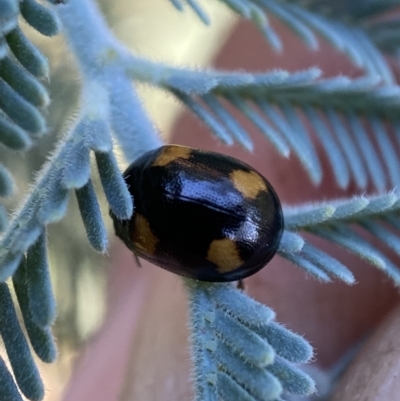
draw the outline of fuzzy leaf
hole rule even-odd
[[[18,234],[14,237],[12,242],[9,247],[10,252],[14,254],[23,253],[32,245],[36,242],[43,230],[43,224],[39,222],[36,218],[32,218],[20,227]]]
[[[7,226],[8,222],[8,217],[6,209],[1,205],[0,206],[0,232],[5,230]]]
[[[97,199],[93,185],[90,179],[85,186],[75,191],[81,215],[86,231],[86,233],[90,243],[94,249],[100,252],[105,252],[108,242],[106,229],[103,222],[102,216]]]
[[[386,221],[395,228],[400,229],[398,219],[400,208],[400,197],[395,191],[387,194],[370,197],[359,197],[299,207],[291,209],[285,209],[285,220],[288,227],[305,230],[345,248],[382,270],[398,284],[400,284],[400,268],[396,267],[386,256],[359,233],[357,226],[366,230],[375,237],[391,248],[396,252],[400,252],[400,237],[387,229],[384,225]],[[312,274],[325,281],[331,276],[342,280],[349,284],[354,283],[355,279],[347,267],[337,260],[306,242],[300,250],[290,250],[286,252],[280,249],[280,254]],[[325,210],[330,210],[322,219]],[[286,240],[290,244],[290,235]]]
[[[4,58],[8,55],[9,49],[6,41],[0,32],[0,60]]]
[[[332,127],[333,133],[343,151],[343,156],[347,163],[350,171],[354,178],[359,189],[365,189],[368,182],[368,177],[366,169],[364,167],[359,149],[357,148],[353,138],[346,128],[340,116],[333,109],[329,108],[326,111],[327,117]]]
[[[207,294],[203,291],[190,291],[191,300],[190,307],[190,313],[191,325],[193,329],[191,334],[192,352],[192,358],[194,374],[195,394],[196,401],[205,400],[217,400],[216,376],[217,372],[215,364],[211,358],[211,353],[215,348],[215,341],[212,334],[208,320],[205,315],[212,312]],[[191,285],[190,281],[185,284]]]
[[[17,25],[18,19],[19,10],[18,1],[14,0],[2,0],[0,7],[0,38],[3,33],[7,33]]]
[[[0,61],[0,75],[3,79],[10,86],[20,95],[31,104],[37,107],[46,107],[49,103],[49,98],[46,90],[43,85],[23,68],[18,65],[11,57],[6,57]]]
[[[90,177],[90,164],[89,151],[84,142],[84,138],[81,138],[78,134],[74,134],[73,138],[67,151],[64,160],[64,166],[62,172],[62,186],[67,189],[74,189],[83,187],[88,181]]]
[[[20,7],[21,13],[25,20],[33,27],[38,31],[44,35],[48,36],[52,36],[57,34],[60,28],[60,24],[58,19],[56,15],[53,11],[48,8],[43,6],[34,0],[22,0]]]
[[[274,322],[267,325],[263,324],[255,327],[255,331],[262,337],[265,338],[279,356],[293,363],[307,363],[313,356],[313,350],[310,344],[302,337],[294,333]]]
[[[217,310],[215,314],[214,323],[214,328],[220,340],[234,350],[235,353],[242,356],[245,361],[250,364],[259,367],[265,366],[273,362],[275,355],[274,351],[269,344],[264,341],[256,333],[228,315],[219,310]]]
[[[181,1],[179,0],[170,0],[171,3],[177,10],[182,11],[183,11],[183,5]]]
[[[18,267],[23,255],[19,253],[17,254],[13,254],[9,252],[5,251],[5,253],[0,256],[0,283],[4,282],[5,281],[11,276],[12,276]]]
[[[304,111],[308,118],[312,123],[315,129],[315,132],[319,138],[321,143],[330,162],[331,167],[334,173],[336,180],[341,188],[347,188],[350,181],[350,172],[343,153],[335,140],[334,136],[321,116],[313,107],[307,107]]]
[[[132,216],[133,210],[133,201],[117,164],[113,153],[103,153],[95,152],[97,165],[104,191],[110,206],[110,208],[117,218],[121,220],[127,220]]]
[[[361,196],[362,197],[355,197],[342,201],[338,201],[334,203],[335,210],[332,216],[333,220],[342,220],[351,219],[353,215],[358,215],[361,211],[366,209],[371,203],[372,199],[371,200]]]
[[[54,362],[57,356],[57,351],[51,331],[50,327],[42,327],[38,326],[33,318],[28,293],[28,279],[26,271],[26,264],[25,259],[22,261],[13,277],[13,284],[24,321],[25,326],[33,349],[40,359],[45,362],[48,363]]]
[[[246,363],[240,358],[236,352],[229,348],[221,341],[216,348],[214,357],[220,370],[227,373],[237,384],[241,386],[243,390],[247,390],[254,398],[256,400],[273,400],[282,393],[282,388],[278,379],[276,379],[274,375],[269,373],[266,369],[262,369]],[[221,386],[217,381],[217,387]]]
[[[336,179],[340,187],[347,188],[353,178],[359,188],[366,189],[369,177],[379,191],[383,191],[388,184],[383,167],[378,158],[379,150],[383,153],[394,147],[390,138],[385,133],[382,126],[384,120],[396,122],[398,118],[397,110],[400,103],[400,90],[398,86],[383,84],[377,74],[355,79],[340,77],[319,80],[320,70],[312,69],[291,74],[284,71],[273,71],[255,74],[212,71],[201,72],[162,66],[133,57],[124,59],[127,71],[136,79],[160,86],[170,91],[207,125],[212,129],[219,138],[228,144],[232,144],[232,138],[247,149],[251,150],[253,146],[252,140],[235,115],[230,113],[225,106],[226,100],[237,109],[265,135],[282,155],[287,156],[291,150],[297,155],[314,183],[319,183],[322,178],[321,164],[311,136],[304,124],[305,116],[314,127],[320,141],[330,161]],[[398,171],[387,159],[386,164],[391,174],[393,184],[398,186],[400,178]],[[373,115],[372,134],[367,133],[361,118]],[[397,160],[393,152],[389,152],[390,160]],[[373,146],[373,140],[378,141],[378,151]]]
[[[63,187],[61,182],[58,176],[60,174],[57,170],[52,174],[52,178],[47,188],[42,202],[37,214],[37,217],[40,223],[45,224],[56,222],[63,218],[67,210],[69,197],[69,191]]]
[[[185,0],[187,3],[197,15],[202,22],[206,25],[209,25],[210,23],[209,17],[208,16],[197,2],[197,0]]]
[[[91,150],[99,152],[104,152],[106,153],[112,151],[112,141],[109,127],[107,121],[103,120],[90,120],[88,119],[81,122],[85,127],[85,136],[86,144]]]
[[[46,128],[45,120],[36,108],[26,101],[18,94],[6,83],[0,79],[0,107],[15,123],[25,130],[34,134],[42,134],[45,132]]]
[[[228,98],[238,109],[242,111],[251,122],[272,142],[275,147],[283,156],[288,157],[290,153],[290,149],[285,141],[275,129],[271,126],[248,104],[241,99],[237,95],[233,94]]]
[[[268,11],[275,15],[279,19],[283,22],[299,36],[306,43],[309,48],[316,50],[318,47],[318,43],[316,38],[312,31],[297,18],[295,18],[288,8],[272,0],[259,0],[259,3]]]
[[[356,142],[361,150],[363,156],[366,163],[367,168],[376,188],[377,188],[379,192],[383,192],[386,187],[386,175],[380,162],[378,155],[372,142],[358,118],[355,115],[351,114],[347,116],[347,118]],[[369,160],[374,160],[374,163],[370,163]]]
[[[27,293],[29,300],[29,305],[32,318],[35,324],[41,328],[45,328],[53,323],[56,315],[56,306],[51,284],[50,272],[47,257],[47,248],[46,231],[43,231],[36,243],[29,248],[27,253],[26,264]]]
[[[276,352],[288,357],[287,359],[297,362],[306,362],[312,357],[312,349],[302,338],[288,331],[272,321],[274,314],[270,309],[258,303],[239,291],[234,289],[230,284],[213,284],[197,282],[187,279],[185,281],[189,291],[191,314],[191,335],[194,357],[194,369],[196,388],[196,400],[211,399],[216,399],[215,390],[221,396],[228,394],[240,395],[250,400],[276,400],[282,392],[282,387],[278,378],[265,369],[276,364]],[[291,368],[289,363],[282,359],[279,363],[284,364],[293,376],[292,381],[297,383],[299,388],[301,383],[305,384],[308,378],[296,374],[296,370]],[[312,383],[312,379],[308,379],[308,383]],[[210,398],[205,398],[206,393]]]
[[[1,382],[0,391],[0,399],[4,401],[23,401],[21,396],[14,382],[13,376],[10,373],[3,359],[0,356],[0,384]]]
[[[301,252],[297,253],[289,253],[285,254],[285,253],[280,254],[296,265],[315,277],[322,282],[329,282],[332,280],[329,276],[325,271],[315,264],[309,260],[304,257]]]
[[[312,229],[314,233],[319,235],[346,248],[380,269],[385,270],[386,266],[382,258],[376,250],[372,248],[368,242],[364,240],[356,233],[336,224],[327,229],[316,228]]]
[[[13,150],[21,151],[25,151],[29,149],[32,145],[32,141],[28,134],[22,129],[17,125],[10,121],[5,119],[4,117],[0,115],[0,143],[9,148]]]
[[[231,135],[223,125],[204,108],[201,104],[197,102],[192,100],[189,96],[183,93],[177,91],[173,91],[174,95],[181,101],[205,124],[211,129],[218,139],[219,139],[224,143],[228,145],[232,145],[234,143]]]
[[[111,125],[114,133],[119,143],[127,161],[131,162],[146,151],[156,148],[162,145],[160,140],[147,116],[142,109],[142,106],[138,97],[127,78],[121,76],[119,77],[114,77],[110,92],[110,103]]]
[[[354,215],[355,219],[359,219],[365,217],[383,214],[390,211],[395,210],[399,208],[398,202],[400,199],[399,195],[395,192],[390,192],[390,193],[374,196],[373,196],[368,199],[368,203],[365,208],[359,211]],[[341,205],[344,206],[344,204]]]
[[[316,390],[314,381],[306,374],[300,370],[290,365],[281,358],[277,356],[275,362],[271,365],[269,365],[265,368],[277,378],[279,379],[282,384],[284,389],[292,394],[307,395],[314,393]]]
[[[240,385],[228,374],[221,371],[217,373],[217,381],[219,384],[218,389],[218,393],[222,400],[232,400],[253,401],[257,400],[250,394]],[[214,400],[213,398],[209,400]]]
[[[309,207],[309,210],[307,210],[307,206],[302,208],[301,213],[287,209],[285,211],[285,226],[289,229],[296,229],[300,227],[314,226],[327,220],[334,215],[335,209],[332,205],[315,205]]]
[[[400,161],[389,135],[382,122],[378,117],[372,115],[368,120],[371,126],[373,131],[376,133],[376,137],[380,139],[376,142],[378,142],[378,146],[382,155],[384,155],[384,161],[387,169],[389,173],[390,180],[393,187],[397,186],[400,182]]]
[[[359,2],[353,7],[344,8],[341,1],[337,9],[328,2],[313,1],[298,4],[290,0],[279,1],[271,0],[223,0],[229,7],[243,17],[252,19],[275,50],[281,51],[282,46],[278,34],[270,28],[267,22],[267,15],[271,14],[282,22],[314,50],[318,48],[316,33],[323,37],[332,45],[340,51],[346,54],[356,66],[364,68],[368,75],[380,75],[386,83],[394,83],[394,77],[388,65],[371,40],[368,36],[370,34],[383,48],[390,49],[386,41],[379,38],[379,33],[374,36],[374,30],[369,26],[379,25],[380,17],[376,25],[376,16],[397,5],[397,1],[391,1],[389,6],[375,7],[369,2]],[[356,13],[353,11],[363,7],[369,11],[362,15],[363,22],[359,21],[355,24],[350,20]],[[372,16],[372,21],[367,20]],[[375,8],[375,12],[370,11]],[[395,41],[393,36],[391,41]]]
[[[210,287],[211,295],[215,298],[217,307],[221,309],[232,316],[237,316],[241,322],[250,326],[258,326],[262,322],[269,322],[275,318],[275,313],[269,308],[261,304],[250,298],[245,294],[234,289],[230,285],[224,286],[214,286]]]
[[[304,245],[304,239],[297,234],[294,233],[287,230],[284,230],[279,246],[278,252],[281,253],[295,253],[300,252]]]
[[[44,395],[44,388],[37,369],[32,358],[29,348],[19,324],[10,293],[7,284],[0,282],[0,333],[11,365],[13,370],[14,376],[22,393],[29,399],[33,401],[39,401],[43,399]]]
[[[216,132],[221,138],[229,143],[231,139],[226,139],[225,131],[230,131],[243,146],[251,148],[252,144],[247,134],[239,124],[235,116],[230,114],[222,105],[222,100],[228,100],[246,116],[261,132],[268,133],[271,141],[282,154],[288,155],[288,148],[283,145],[285,141],[298,156],[315,182],[319,182],[322,174],[319,160],[302,120],[305,114],[313,125],[331,162],[338,183],[343,188],[349,185],[351,175],[355,178],[357,185],[362,189],[366,187],[369,175],[377,188],[381,190],[385,188],[386,182],[381,165],[376,165],[376,152],[371,145],[371,138],[366,134],[361,122],[361,116],[374,114],[373,135],[377,140],[379,149],[383,151],[390,148],[391,141],[386,135],[382,135],[382,120],[387,119],[397,122],[397,109],[400,102],[400,90],[397,86],[382,85],[377,75],[353,79],[339,77],[316,81],[318,70],[312,70],[290,74],[280,71],[272,71],[266,74],[245,74],[210,71],[204,73],[168,67],[160,71],[160,66],[134,58],[127,62],[130,71],[136,78],[168,88]],[[256,113],[252,105],[257,105],[264,115]],[[209,111],[204,108],[199,99],[206,102],[210,107]],[[274,133],[274,124],[281,135],[282,139]],[[133,61],[139,63],[135,70],[132,66]],[[391,168],[392,176],[396,177],[395,168]],[[367,154],[364,158],[360,153],[360,149]],[[275,108],[281,109],[282,113],[277,113]],[[302,105],[295,111],[294,106]],[[140,68],[146,68],[145,74]]]
[[[218,100],[216,97],[209,95],[203,95],[202,100],[207,104],[209,108],[213,110],[219,119],[223,121],[231,133],[242,146],[249,151],[253,151],[253,143],[251,139],[247,133],[235,119],[231,115],[226,109]]]
[[[23,66],[33,75],[38,78],[47,77],[49,73],[47,60],[44,57],[35,46],[33,46],[29,40],[25,36],[18,26],[6,35],[6,39],[8,44],[14,55]]]
[[[317,248],[309,244],[305,244],[301,250],[301,254],[308,260],[332,276],[340,279],[348,284],[354,284],[355,280],[354,276],[348,268],[338,261]]]
[[[1,164],[0,165],[0,196],[3,197],[11,196],[14,190],[14,183],[10,174],[6,168]]]

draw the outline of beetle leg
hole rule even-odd
[[[137,265],[138,267],[142,267],[140,261],[140,260],[137,254],[135,253],[134,252],[134,257]]]
[[[245,283],[243,279],[239,279],[241,280],[238,280],[236,285],[237,287],[237,289],[244,291],[245,291],[246,287]]]

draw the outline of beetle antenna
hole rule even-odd
[[[142,267],[140,261],[140,260],[137,254],[135,253],[134,252],[134,257],[137,265],[140,269]]]

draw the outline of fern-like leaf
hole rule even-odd
[[[307,363],[312,356],[312,348],[303,338],[289,331],[273,321],[275,316],[274,312],[233,288],[230,284],[211,284],[185,280],[189,292],[191,313],[191,337],[193,350],[194,375],[196,395],[196,400],[239,399],[255,401],[278,399],[284,389],[290,393],[308,395],[315,391],[313,380],[291,364]]]
[[[393,47],[397,48],[398,36],[396,32],[399,20],[397,16],[391,23],[392,30],[386,26],[386,22],[375,22],[376,18],[395,8],[399,4],[396,0],[392,1],[384,1],[373,5],[368,2],[358,1],[350,6],[345,4],[341,1],[329,4],[322,0],[312,0],[299,5],[297,1],[287,0],[282,1],[270,0],[222,0],[229,8],[244,18],[249,19],[258,27],[263,35],[275,50],[282,51],[282,42],[275,30],[270,25],[268,16],[273,16],[283,23],[305,42],[308,47],[314,50],[318,50],[318,36],[322,37],[338,50],[346,54],[356,66],[364,69],[368,75],[379,75],[386,84],[393,84],[395,80],[392,72],[376,45],[393,53]],[[195,0],[187,1],[204,22],[208,22]],[[172,4],[181,11],[183,10],[182,2],[173,0]]]
[[[34,0],[2,0],[0,7],[0,143],[11,150],[26,151],[31,147],[33,140],[46,132],[46,124],[42,113],[49,102],[47,91],[38,79],[48,76],[48,66],[47,61],[39,51],[27,38],[18,25],[18,18],[20,13],[27,23],[44,35],[51,36],[57,34],[60,28],[58,19],[53,11]],[[0,228],[4,228],[5,219],[1,219]]]
[[[400,269],[385,255],[385,251],[380,250],[362,235],[362,231],[382,242],[383,246],[389,248],[400,256],[400,237],[397,231],[400,227],[398,220],[400,205],[400,196],[393,192],[384,195],[371,197],[360,197],[313,205],[306,205],[293,208],[285,208],[285,227],[289,232],[301,230],[311,233],[343,247],[383,271],[393,280],[396,285],[400,285]],[[331,276],[338,278],[349,284],[353,284],[355,280],[349,269],[335,258],[305,242],[300,251],[288,251],[281,247],[280,254],[322,281],[329,281]]]
[[[312,133],[305,126],[306,120],[312,125],[331,165],[338,185],[345,189],[353,179],[360,189],[365,189],[370,181],[379,192],[400,184],[398,156],[385,122],[398,126],[398,106],[400,102],[400,90],[398,86],[382,85],[378,77],[366,77],[351,79],[344,76],[321,80],[319,70],[311,69],[290,74],[284,71],[273,71],[263,74],[256,74],[214,71],[202,72],[161,66],[147,61],[125,56],[124,61],[128,73],[136,79],[164,88],[172,93],[222,140],[230,145],[234,140],[250,151],[254,147],[251,138],[227,107],[233,106],[270,140],[280,154],[287,157],[291,151],[296,154],[314,183],[320,183],[322,179],[321,162],[311,139]],[[385,154],[383,164],[378,157],[379,153]],[[372,139],[378,143],[378,149],[373,145]],[[385,172],[386,168],[389,172],[389,177]]]

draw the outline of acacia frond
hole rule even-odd
[[[89,152],[94,151],[100,176],[107,199],[114,214],[123,219],[129,218],[133,210],[133,203],[113,154],[109,129],[96,130],[109,123],[102,119],[108,116],[100,113],[104,110],[104,104],[93,110],[95,103],[105,99],[93,86],[89,91],[84,91],[88,97],[84,101],[80,120],[62,139],[53,155],[43,169],[24,204],[14,215],[9,226],[0,242],[0,281],[5,281],[12,275],[14,286],[32,347],[38,356],[45,362],[53,361],[57,355],[50,328],[55,318],[55,303],[53,297],[47,259],[46,226],[50,223],[60,220],[66,212],[70,190],[76,190],[79,205],[89,241],[96,250],[105,252],[107,244],[107,236],[97,199],[90,180]],[[27,356],[25,350],[17,357],[13,357],[13,342],[6,349],[14,373],[18,370],[21,379],[16,378],[19,388],[28,398],[40,400],[43,395],[38,393],[38,375],[34,373],[36,368],[32,362],[21,369],[21,365]],[[1,327],[8,324],[1,318],[0,331],[5,344],[10,333],[1,331]],[[24,337],[22,333],[14,341],[19,341]],[[15,322],[12,330],[20,330]],[[7,304],[4,308],[13,308],[12,304]],[[7,290],[4,286],[4,296],[7,297]],[[6,319],[12,319],[14,315],[9,315]]]
[[[191,8],[202,22],[207,25],[211,24],[210,23],[210,20],[206,12],[204,12],[203,8],[198,4],[197,0],[170,0],[170,1],[175,8],[180,11],[183,11],[186,6]]]
[[[189,293],[191,317],[191,339],[193,350],[194,376],[196,397],[196,401],[221,399],[226,400],[268,401],[278,399],[284,390],[292,394],[307,395],[316,391],[313,379],[291,364],[307,363],[313,355],[312,347],[302,338],[274,322],[275,313],[267,307],[253,300],[243,293],[233,288],[231,284],[214,284],[185,280]]]
[[[366,28],[368,34],[372,40],[380,50],[384,52],[392,55],[398,58],[400,47],[400,21],[398,17],[391,17],[393,18],[388,18],[383,21],[375,21],[369,24]]]
[[[398,232],[400,225],[398,221],[400,210],[400,197],[395,191],[384,195],[369,197],[364,196],[355,198],[308,205],[284,209],[286,230],[293,235],[293,231],[305,231],[345,248],[384,272],[394,281],[395,285],[400,285],[400,267],[396,266],[385,254],[385,248],[391,250],[400,256],[400,236]],[[280,254],[322,281],[330,281],[331,277],[339,278],[349,284],[355,283],[355,279],[351,271],[338,260],[305,241],[300,250],[296,248],[290,248],[287,244],[279,249]],[[376,240],[380,241],[383,249],[377,247]],[[368,233],[368,240],[363,233]]]
[[[250,20],[258,27],[265,38],[276,51],[282,51],[283,45],[279,36],[269,22],[269,15],[279,20],[295,33],[310,49],[317,50],[319,45],[318,36],[322,37],[338,50],[346,54],[356,66],[364,69],[368,75],[380,76],[383,81],[389,84],[393,84],[395,80],[392,72],[376,45],[385,50],[393,50],[399,41],[398,35],[385,26],[385,22],[378,23],[380,33],[374,35],[368,26],[376,24],[376,18],[393,9],[400,4],[398,0],[388,0],[380,2],[355,1],[350,3],[342,1],[328,2],[321,0],[312,0],[305,2],[301,2],[290,0],[279,1],[273,0],[221,0],[231,9],[242,17]],[[195,0],[191,0],[189,3],[203,21],[208,23],[208,19]],[[173,5],[182,12],[182,1],[170,0]],[[395,17],[394,21],[399,21],[399,17]]]
[[[0,332],[8,358],[13,369],[14,376],[20,390],[28,399],[35,400],[41,400],[44,395],[44,387],[38,370],[36,367],[27,342],[20,326],[14,307],[10,292],[6,283],[0,283]]]
[[[92,26],[88,27],[86,32],[75,28],[74,24],[79,24],[85,13],[92,16],[90,4],[76,3],[62,7],[60,14],[65,26],[78,35],[76,52],[83,50],[81,61],[86,74],[83,84],[81,110],[76,122],[60,140],[56,149],[38,175],[30,193],[18,210],[14,212],[10,223],[0,241],[0,281],[3,282],[12,276],[13,283],[31,345],[36,354],[45,362],[52,362],[57,354],[50,329],[55,317],[55,303],[53,297],[47,258],[46,226],[63,218],[66,212],[71,190],[75,191],[89,242],[97,251],[105,252],[107,245],[107,234],[95,192],[91,181],[90,152],[94,154],[104,192],[112,212],[121,219],[129,219],[133,211],[133,203],[116,161],[111,134],[111,129],[131,160],[150,148],[157,147],[161,142],[155,135],[154,130],[132,88],[128,79],[114,71],[115,65],[104,66],[97,52],[102,52],[107,45],[103,25],[98,26],[102,34],[96,35],[91,30]],[[6,346],[7,354],[19,388],[30,399],[39,400],[43,398],[43,386],[22,332],[18,323],[12,302],[4,302],[4,318],[0,318],[0,333]],[[2,169],[0,188],[6,193],[12,186],[6,171]],[[93,36],[97,42],[92,48],[92,55],[87,49]],[[79,47],[86,33],[88,38],[83,49]],[[72,16],[67,12],[72,8],[79,16]],[[108,71],[109,85],[102,82]],[[8,375],[4,371],[0,381],[7,380]],[[133,135],[144,135],[142,139],[133,140]],[[12,342],[12,331],[16,331],[14,338],[18,345]],[[8,289],[3,287],[6,301]],[[6,324],[10,328],[1,330]],[[5,103],[10,106],[9,100]]]
[[[20,14],[29,25],[44,35],[51,36],[56,34],[60,27],[58,19],[53,11],[34,0],[2,0],[0,8],[0,144],[7,148],[16,151],[27,151],[32,145],[34,140],[46,132],[46,125],[43,112],[49,103],[49,98],[45,87],[40,83],[40,79],[48,76],[48,65],[47,61],[37,48],[29,41],[18,25],[18,18]],[[0,176],[0,188],[6,184],[5,176],[12,183],[10,174],[2,174],[7,170],[2,166]],[[5,214],[0,212],[0,231],[5,229],[7,221]],[[0,193],[0,196],[7,196],[11,194],[10,190]],[[13,188],[9,184],[8,189]]]
[[[365,189],[370,180],[379,192],[400,184],[400,168],[399,157],[386,123],[392,123],[395,136],[399,141],[400,129],[398,110],[400,103],[400,87],[392,85],[383,85],[378,77],[365,77],[354,79],[342,76],[321,80],[319,70],[315,68],[290,74],[281,70],[255,74],[217,71],[198,71],[169,67],[125,55],[123,59],[127,73],[134,78],[160,87],[169,91],[214,132],[217,137],[229,145],[236,141],[247,149],[252,150],[253,144],[251,137],[228,108],[233,106],[261,132],[275,147],[280,154],[287,158],[291,151],[298,157],[314,183],[319,183],[322,178],[321,164],[311,137],[313,133],[305,126],[305,120],[311,124],[330,164],[339,187],[346,188],[353,179],[360,189]],[[372,136],[378,145],[377,150],[372,143]],[[382,163],[379,154],[385,155]]]

